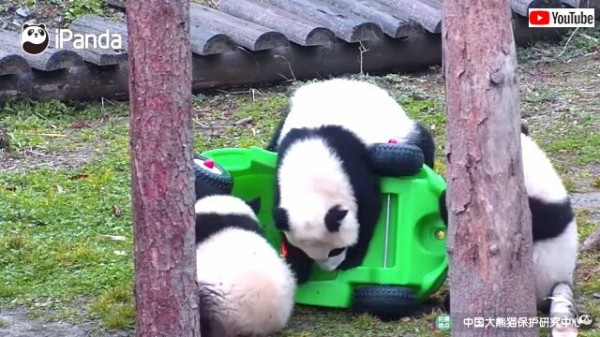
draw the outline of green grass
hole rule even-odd
[[[128,118],[128,108],[126,103],[76,104],[55,101],[42,103],[22,100],[7,104],[0,111],[0,122],[9,132],[12,145],[10,157],[20,161],[20,170],[0,171],[0,285],[0,306],[26,306],[41,316],[72,320],[91,319],[98,321],[108,330],[132,329],[134,317],[132,286],[133,281]],[[294,83],[292,87],[214,95],[199,95],[195,97],[193,110],[195,134],[194,144],[196,152],[223,147],[265,146],[274,130],[286,101],[286,94],[300,83]],[[435,329],[434,322],[439,310],[432,310],[400,321],[382,322],[372,317],[340,311],[298,307],[288,329],[277,336],[301,337],[318,336],[446,336],[450,334]],[[599,163],[597,158],[599,117],[592,114],[573,113],[556,117],[553,124],[536,124],[531,133],[559,166],[575,165],[586,168]],[[391,90],[410,115],[431,128],[438,144],[436,156],[437,171],[445,175],[443,152],[445,137],[445,118],[443,92],[433,90],[429,84],[405,76],[390,75],[382,77],[364,77]],[[600,290],[599,277],[593,276],[578,284],[577,295],[582,301],[583,310],[600,318],[600,313],[591,295]],[[551,90],[535,90],[527,104],[536,104],[542,107],[556,103]],[[578,211],[580,234],[582,240],[599,225],[590,219],[590,212]],[[570,191],[576,189],[575,179],[588,179],[590,186],[595,183],[592,169],[578,175],[565,175],[564,180]],[[599,254],[585,254],[581,259],[584,273],[598,269]],[[594,336],[595,331],[586,331],[581,336]],[[109,236],[116,236],[125,240],[114,240]]]
[[[103,8],[105,4],[105,0],[71,0],[64,16],[69,20],[73,20],[80,16],[87,14],[103,14]]]

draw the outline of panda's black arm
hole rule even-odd
[[[297,284],[302,284],[308,281],[310,277],[311,272],[312,268],[312,260],[300,249],[290,244],[283,235],[283,240],[286,246],[287,250],[287,255],[286,260],[290,266],[296,277]]]

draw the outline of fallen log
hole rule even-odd
[[[193,89],[195,93],[205,89],[212,89],[280,82],[351,73],[368,72],[380,72],[417,69],[441,63],[441,47],[439,35],[424,34],[419,38],[402,41],[389,38],[362,42],[362,46],[369,51],[364,51],[359,43],[350,44],[342,42],[333,43],[327,46],[302,47],[295,44],[283,47],[252,53],[241,50],[220,55],[208,56],[193,55]],[[101,98],[124,99],[128,98],[127,81],[127,63],[105,67],[74,67],[63,71],[47,72],[42,73],[37,71],[16,75],[0,76],[0,100],[14,97],[16,93],[23,93],[37,100],[59,99],[64,100],[85,100]]]
[[[432,65],[441,64],[441,46],[440,35],[421,30],[420,34],[408,39],[392,39],[388,37],[351,44],[340,41],[324,46],[303,47],[295,44],[252,53],[243,50],[217,55],[203,56],[193,55],[193,93],[211,89],[224,89],[243,86],[256,86],[267,83],[274,84],[292,80],[303,80],[363,72],[373,74],[388,73],[398,71],[406,72],[425,68]],[[92,65],[72,67],[68,69],[43,72],[34,70],[27,73],[0,76],[0,101],[10,99],[22,94],[37,100],[94,100],[104,98],[120,100],[128,98],[127,75],[127,63],[102,67]],[[516,44],[521,45],[542,39],[557,38],[566,31],[558,29],[528,29],[526,18],[518,17],[513,19]]]

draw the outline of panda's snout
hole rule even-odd
[[[34,33],[34,37],[37,38],[39,34],[38,33]]]

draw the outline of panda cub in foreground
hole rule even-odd
[[[265,239],[253,209],[241,199],[227,195],[216,195],[202,198],[195,203],[196,221],[196,236],[197,278],[200,291],[201,307],[201,336],[212,337],[264,336],[283,329],[286,325],[292,312],[294,303],[295,282],[292,272],[274,248]]]
[[[542,311],[550,311],[550,315],[566,315],[570,309],[569,303],[573,303],[572,287],[578,252],[578,239],[576,222],[568,193],[551,162],[541,148],[529,137],[527,128],[522,126],[521,144],[524,178],[532,219],[534,277],[537,308]],[[447,212],[445,194],[440,202],[442,217],[447,224]],[[551,301],[547,300],[552,297]]]
[[[365,255],[380,213],[382,204],[379,178],[371,165],[369,147],[376,143],[386,143],[393,138],[399,143],[410,143],[421,148],[427,165],[433,168],[434,148],[432,135],[426,128],[409,118],[397,101],[381,88],[367,82],[344,79],[334,79],[306,84],[294,92],[286,108],[284,118],[267,149],[278,152],[273,217],[276,227],[284,233],[283,240],[287,248],[287,259],[296,275],[299,285],[308,280],[313,261],[325,270],[346,270],[360,265]]]

